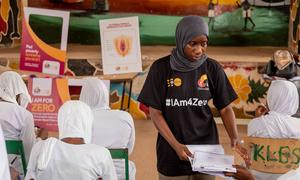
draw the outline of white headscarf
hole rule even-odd
[[[292,117],[291,116],[296,113],[299,103],[299,99],[298,92],[296,86],[292,82],[285,80],[276,80],[271,82],[268,92],[267,97],[267,101],[269,110],[270,110],[268,114],[258,118],[257,119],[263,123],[269,136],[273,138],[300,138],[300,119]],[[254,127],[248,129],[249,130],[248,134],[253,134],[252,130],[255,131]]]
[[[89,106],[84,103],[85,102],[77,101],[68,101],[59,109],[58,116],[58,117],[59,139],[68,138],[66,137],[79,138],[83,138],[85,143],[87,144],[91,143],[92,131],[93,118],[93,114]]]
[[[9,71],[2,73],[0,76],[0,96],[3,100],[17,104],[16,97],[19,93],[20,95],[20,105],[25,108],[27,107],[28,103],[32,102],[31,101],[31,98],[29,94],[26,86],[23,80],[19,74],[15,72],[11,71]]]
[[[267,98],[268,107],[271,113],[273,111],[282,115],[291,116],[296,113],[299,103],[298,92],[296,87],[292,82],[284,80],[276,80],[271,82],[271,84],[268,91]]]
[[[91,109],[95,110],[96,109],[110,109],[109,104],[109,92],[107,88],[104,83],[100,79],[96,78],[85,78],[84,81],[80,95],[80,99],[79,100],[84,102],[89,105]]]
[[[91,143],[92,132],[93,116],[92,112],[88,105],[80,101],[66,101],[60,108],[58,114],[59,139],[68,138],[66,137],[77,138],[83,138],[85,143],[87,144]],[[38,159],[37,166],[39,170],[45,170],[50,160],[52,155],[53,149],[58,139],[52,138],[48,138],[43,144],[41,148],[41,152]]]

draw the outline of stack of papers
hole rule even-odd
[[[193,154],[197,151],[207,152],[219,154],[224,154],[224,150],[222,146],[223,145],[186,145],[190,152]]]
[[[234,162],[234,156],[226,155],[224,155],[224,150],[222,146],[220,145],[187,145],[188,149],[190,150],[194,157],[190,159],[192,170],[207,174],[219,176],[224,177],[224,172],[236,172],[236,168],[232,167],[232,166]]]

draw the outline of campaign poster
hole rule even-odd
[[[69,91],[68,86],[68,80],[63,78],[30,78],[28,81],[28,89],[30,94],[32,98],[32,102],[28,106],[28,110],[33,114],[35,125],[36,126],[47,129],[49,131],[53,131],[57,132],[58,130],[57,119],[58,115],[58,111],[62,104],[70,99]]]
[[[130,17],[126,18],[108,19],[99,21],[101,41],[101,49],[103,69],[103,74],[120,74],[125,73],[140,72],[142,71],[141,50],[140,45],[139,26],[139,22],[138,17]]]
[[[67,42],[68,36],[69,16],[69,12],[64,11],[50,10],[35,8],[24,7],[24,19],[22,25],[22,39],[20,51],[20,69],[29,71],[40,72],[47,74],[61,75],[64,74],[65,69],[66,53]],[[29,21],[30,15],[39,15],[53,17],[57,17],[62,18],[62,31],[60,49],[51,46],[40,39],[35,33],[29,25]],[[49,33],[51,33],[51,29],[49,29]]]

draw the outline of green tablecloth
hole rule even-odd
[[[210,31],[209,41],[210,45],[231,46],[237,46],[241,45],[252,46],[286,46],[288,37],[288,13],[274,9],[261,8],[255,7],[252,13],[252,18],[256,25],[253,31],[243,31],[244,21],[241,8],[230,13],[225,13],[216,17],[215,27],[215,31]],[[175,45],[175,38],[174,36],[177,22],[182,18],[178,16],[149,15],[147,14],[117,14],[111,13],[100,15],[93,14],[80,16],[72,13],[70,19],[69,28],[68,43],[93,44],[91,45],[100,44],[99,20],[113,18],[135,16],[139,16],[140,26],[140,36],[142,45]],[[55,43],[60,42],[61,24],[61,19],[42,16],[32,16],[30,19],[30,24],[32,28],[41,39],[48,43]],[[248,22],[249,27],[252,25]],[[287,12],[288,6],[285,9]],[[207,17],[204,18],[208,21]]]

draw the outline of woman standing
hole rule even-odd
[[[164,57],[154,62],[150,70],[145,83],[138,100],[149,107],[151,118],[159,132],[157,140],[157,165],[160,180],[175,179],[174,175],[179,179],[215,179],[211,176],[192,171],[191,165],[188,161],[188,157],[192,155],[186,146],[188,144],[219,144],[217,128],[210,109],[208,105],[208,100],[213,99],[213,103],[219,111],[227,132],[230,138],[232,147],[236,147],[238,143],[238,138],[237,127],[235,123],[235,116],[230,103],[234,101],[237,97],[221,65],[216,61],[210,58],[206,55],[206,51],[208,42],[208,24],[199,16],[186,16],[178,23],[176,31],[176,47],[169,56]]]

